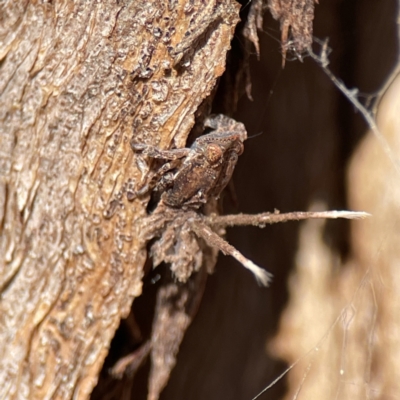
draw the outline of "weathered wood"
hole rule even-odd
[[[146,252],[135,230],[136,222],[145,213],[146,199],[128,203],[125,191],[145,179],[146,171],[137,163],[129,145],[131,139],[163,147],[183,146],[194,121],[195,112],[214,87],[225,66],[225,59],[238,17],[238,5],[232,0],[221,2],[149,1],[95,2],[62,0],[44,4],[11,0],[1,5],[0,40],[0,138],[1,142],[0,163],[0,286],[1,290],[0,313],[0,397],[10,399],[87,398],[96,382],[98,374],[119,321],[128,314],[133,299],[140,294]]]

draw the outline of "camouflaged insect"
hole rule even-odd
[[[152,245],[150,251],[153,261],[154,267],[164,261],[171,264],[171,269],[178,280],[185,282],[193,272],[199,270],[203,261],[203,253],[199,240],[204,240],[208,245],[234,257],[253,273],[261,284],[267,285],[271,275],[246,258],[237,250],[220,237],[225,233],[223,229],[215,231],[208,225],[202,213],[202,206],[213,199],[217,199],[230,181],[239,156],[244,150],[243,142],[247,139],[247,133],[243,124],[223,115],[214,115],[205,120],[204,128],[211,128],[212,132],[199,137],[190,148],[167,150],[161,150],[153,146],[131,143],[132,150],[150,158],[167,161],[149,178],[151,179],[134,193],[128,194],[130,200],[153,191],[159,194],[160,200],[156,209],[151,215],[143,220],[140,229],[141,234],[147,241],[156,240]]]

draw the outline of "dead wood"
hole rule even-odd
[[[1,5],[0,92],[1,149],[0,214],[1,227],[0,250],[1,321],[0,326],[0,391],[3,398],[14,399],[72,398],[85,400],[92,391],[112,338],[121,318],[127,316],[134,298],[140,295],[146,251],[137,231],[137,220],[144,215],[147,199],[127,202],[126,191],[144,180],[148,171],[140,169],[129,146],[130,139],[164,148],[173,146],[182,147],[193,124],[195,111],[211,92],[224,68],[226,55],[238,16],[238,5],[232,1],[203,3],[178,1],[168,3],[155,1],[94,2],[60,1],[46,3],[9,1]]]
[[[239,9],[230,2],[175,2],[145,1],[111,3],[57,1],[41,4],[25,0],[4,2],[0,7],[0,292],[0,394],[4,399],[87,398],[95,384],[119,320],[128,314],[133,299],[141,294],[146,254],[136,224],[146,212],[147,197],[129,203],[127,193],[144,183],[149,173],[128,147],[131,139],[163,148],[183,147],[196,115],[208,114],[208,97],[225,67],[225,58]],[[379,219],[365,224],[349,238],[346,227],[311,221],[303,225],[287,224],[262,231],[243,228],[230,232],[233,243],[274,273],[274,284],[266,290],[259,289],[247,272],[225,257],[209,283],[201,309],[183,344],[170,384],[163,394],[163,399],[249,399],[286,369],[271,353],[291,364],[304,355],[304,347],[316,350],[316,360],[292,370],[288,380],[289,398],[300,391],[303,398],[337,396],[339,388],[354,389],[360,397],[383,386],[382,396],[398,394],[396,371],[397,341],[389,328],[396,327],[395,260],[397,256],[395,207]],[[251,62],[254,103],[242,103],[237,118],[245,123],[250,135],[264,133],[247,146],[235,178],[241,212],[252,213],[275,210],[312,209],[323,198],[325,208],[347,208],[347,191],[351,192],[350,206],[375,213],[392,202],[380,203],[379,195],[397,187],[397,179],[386,179],[385,157],[373,159],[382,164],[378,189],[363,192],[355,183],[367,182],[373,154],[372,140],[368,138],[353,162],[351,179],[345,188],[345,166],[361,134],[353,109],[345,110],[342,97],[313,63],[288,63],[281,73],[281,51],[263,34],[258,41],[255,28],[261,26],[262,2],[252,1],[246,35],[260,51],[260,63]],[[388,73],[394,53],[389,21],[394,12],[388,2],[360,2],[320,2],[315,23],[318,37],[333,36],[342,58],[332,61],[344,80],[373,93]],[[150,378],[156,396],[167,380],[183,333],[199,300],[189,294],[204,286],[204,276],[197,276],[200,282],[190,282],[180,292],[168,281],[156,297],[161,305],[154,321],[167,320],[167,324],[156,323],[154,333],[167,336],[153,354],[156,378]],[[282,48],[302,55],[312,38],[313,1],[269,1],[287,39]],[[248,56],[239,76],[231,72],[233,90],[224,90],[228,111],[236,109],[240,84],[246,82],[250,94]],[[99,398],[139,398],[128,378],[120,382],[125,392],[99,387]],[[275,345],[267,341],[277,328],[280,314],[287,301],[288,305]],[[327,328],[335,335],[324,353],[318,345]],[[284,389],[281,381],[263,397],[280,398]],[[353,308],[350,297],[366,287],[366,296]],[[383,235],[388,251],[383,252],[374,234],[382,228]],[[172,364],[160,363],[168,348]],[[351,261],[341,264],[352,247],[355,251]],[[364,279],[372,257],[374,272]],[[381,290],[382,276],[390,291]],[[339,316],[340,328],[330,329]],[[289,270],[295,269],[287,289]],[[216,254],[207,254],[211,266]],[[349,35],[358,25],[357,38]]]

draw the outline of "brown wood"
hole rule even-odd
[[[177,2],[147,1],[98,2],[61,0],[45,3],[11,0],[0,6],[0,395],[4,399],[87,398],[96,382],[108,347],[121,318],[128,314],[132,302],[147,315],[150,306],[142,292],[143,265],[146,255],[135,231],[137,219],[145,215],[147,198],[129,203],[123,191],[143,182],[147,170],[140,171],[129,143],[131,138],[164,148],[182,147],[197,115],[210,105],[206,100],[225,68],[225,58],[238,14],[238,5],[225,0],[216,16],[213,2]],[[254,25],[259,26],[264,4],[254,0],[246,33],[260,55],[260,62],[250,57],[254,103],[241,99],[235,118],[244,123],[249,135],[263,134],[247,141],[234,176],[239,206],[236,210],[226,201],[226,211],[247,213],[304,210],[323,204],[324,208],[359,208],[381,215],[350,230],[347,224],[336,221],[326,224],[316,221],[271,226],[261,231],[255,228],[235,228],[228,231],[228,240],[241,252],[273,273],[273,282],[268,290],[257,287],[252,276],[234,261],[223,256],[209,280],[200,309],[181,346],[177,364],[162,395],[162,400],[250,399],[311,348],[311,363],[308,357],[259,399],[282,398],[286,388],[288,398],[335,398],[398,397],[397,283],[397,200],[395,190],[399,180],[387,158],[376,152],[374,136],[369,133],[352,159],[356,145],[366,132],[365,123],[312,60],[295,61],[289,51],[283,71],[279,27],[269,16],[258,41]],[[352,1],[323,0],[315,5],[314,37],[327,38],[332,49],[330,69],[351,88],[357,87],[364,93],[376,93],[396,63],[396,1]],[[241,46],[251,48],[235,34],[234,50],[228,59],[230,64],[215,101],[216,112],[232,111],[237,105],[240,83],[250,83],[247,68],[235,74]],[[129,377],[115,382],[104,369],[94,398],[145,399],[149,364],[133,385]],[[295,24],[311,40],[311,13]],[[270,1],[269,5],[303,4],[314,8],[313,1]],[[276,16],[286,28],[294,19],[286,13]],[[162,296],[174,296],[173,287]],[[346,167],[352,160],[349,180]],[[183,332],[168,331],[170,337]]]
[[[147,198],[129,203],[124,192],[145,178],[146,172],[141,173],[129,145],[131,139],[165,148],[173,146],[182,147],[193,124],[195,112],[214,87],[217,79],[224,71],[226,55],[238,17],[238,5],[233,1],[198,3],[151,1],[92,2],[61,0],[42,4],[34,1],[8,1],[1,6],[0,133],[1,147],[0,214],[1,228],[0,251],[0,359],[0,390],[2,398],[34,399],[57,398],[86,399],[93,389],[111,340],[121,318],[127,316],[134,298],[140,295],[146,253],[135,229],[137,219],[144,215]]]

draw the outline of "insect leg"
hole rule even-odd
[[[158,149],[157,147],[143,144],[139,144],[131,142],[131,147],[134,152],[139,152],[152,158],[162,159],[169,160],[176,160],[185,157],[190,153],[190,149],[186,148],[167,150]]]
[[[192,218],[189,221],[193,230],[199,237],[204,239],[209,245],[217,248],[225,254],[227,254],[233,257],[241,263],[242,265],[253,273],[259,283],[264,286],[268,286],[269,283],[272,277],[270,273],[263,269],[258,266],[244,256],[236,249],[214,232],[205,224],[198,218]]]

